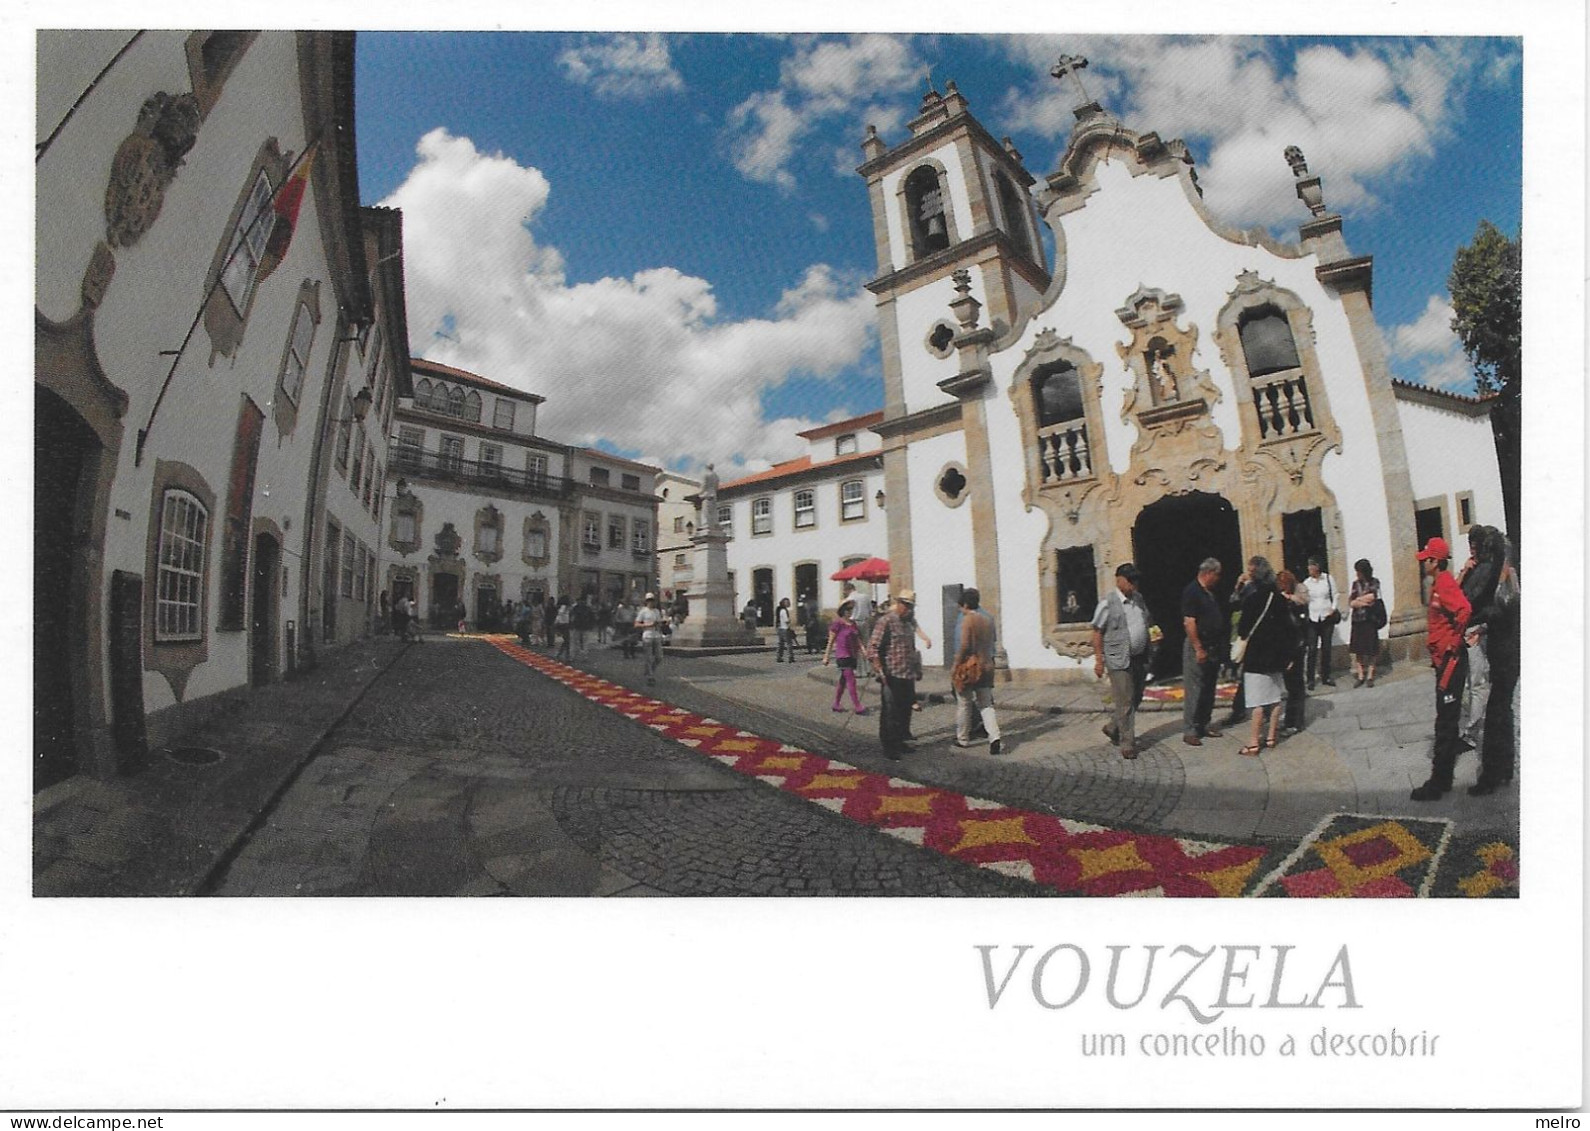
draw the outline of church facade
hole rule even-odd
[[[1136,562],[1152,612],[1166,634],[1154,671],[1180,670],[1179,593],[1207,555],[1222,560],[1227,591],[1253,554],[1300,572],[1315,555],[1346,591],[1357,558],[1371,561],[1391,612],[1386,641],[1394,657],[1413,657],[1422,645],[1423,611],[1415,548],[1432,531],[1457,539],[1473,523],[1502,524],[1501,490],[1485,403],[1393,381],[1371,307],[1372,259],[1348,250],[1341,217],[1327,210],[1321,185],[1295,147],[1275,155],[1290,162],[1305,216],[1295,244],[1225,227],[1206,210],[1186,145],[1132,129],[1087,100],[1057,168],[1039,185],[1008,140],[995,141],[952,83],[925,96],[906,140],[890,148],[873,129],[862,144],[880,274],[874,281],[886,390],[882,435],[893,589],[910,586],[937,645],[961,587],[975,585],[997,619],[1003,660],[1017,677],[1055,678],[1091,667],[1090,615],[1121,562]],[[1047,264],[1039,221],[1053,233],[1054,265]]]

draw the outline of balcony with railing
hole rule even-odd
[[[1315,431],[1316,427],[1308,392],[1302,371],[1294,369],[1253,379],[1251,383],[1253,400],[1257,414],[1261,442],[1269,442]]]
[[[1047,425],[1037,430],[1041,486],[1054,486],[1089,479],[1094,475],[1086,421],[1081,418]]]
[[[518,492],[553,499],[567,498],[574,493],[574,481],[567,477],[553,476],[505,467],[501,463],[464,460],[448,453],[422,451],[400,445],[394,449],[390,473],[488,487],[493,491]]]

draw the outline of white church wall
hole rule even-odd
[[[945,319],[953,326],[955,322],[948,304],[957,297],[952,279],[946,277],[900,295],[894,306],[898,321],[903,395],[906,412],[915,412],[951,401],[952,397],[939,388],[937,383],[956,375],[959,368],[956,352],[952,349],[946,357],[936,357],[925,343],[929,333],[937,322]],[[982,272],[972,272],[972,295],[986,304],[986,285]]]
[[[917,617],[933,644],[923,650],[924,665],[933,666],[942,664],[946,652],[940,605],[942,588],[947,585],[976,585],[975,551],[970,502],[952,507],[941,500],[933,487],[946,464],[953,462],[965,467],[967,457],[963,434],[956,431],[914,443],[907,450],[907,472],[911,486],[910,501],[910,524],[913,532],[912,583],[918,595]]]
[[[1443,498],[1449,536],[1457,537],[1467,532],[1459,521],[1458,496],[1469,491],[1473,497],[1472,522],[1505,529],[1506,523],[1492,428],[1488,416],[1468,414],[1398,397],[1397,408],[1405,437],[1414,499]]]

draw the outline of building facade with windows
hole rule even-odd
[[[536,415],[543,398],[453,367],[414,357],[411,361],[412,395],[397,402],[391,433],[391,497],[387,504],[383,584],[392,602],[406,595],[424,624],[449,629],[462,619],[475,626],[496,627],[503,603],[542,599],[565,591],[575,496],[568,450],[536,435]]]
[[[108,775],[137,768],[152,746],[203,718],[231,693],[276,679],[311,658],[323,567],[317,495],[334,419],[372,379],[402,380],[392,352],[361,356],[358,342],[399,309],[383,299],[379,317],[358,196],[352,104],[353,39],[349,34],[234,31],[74,31],[45,31],[38,35],[35,324],[35,784],[42,786],[78,772]],[[363,499],[365,463],[357,498],[336,504],[367,555],[375,543]],[[371,560],[359,555],[368,595]]]
[[[700,519],[697,495],[701,488],[701,480],[670,471],[661,471],[656,477],[658,502],[657,567],[659,597],[665,599],[683,591],[688,597],[694,581],[694,544],[692,540]]]
[[[584,592],[611,606],[623,595],[632,605],[657,586],[656,548],[658,511],[657,478],[661,469],[590,448],[573,448],[568,451],[574,486],[574,541],[569,550],[571,560],[563,592],[572,597]]]
[[[718,493],[719,526],[730,538],[726,548],[737,610],[754,599],[760,625],[771,626],[778,601],[787,596],[795,606],[805,593],[815,593],[820,608],[831,614],[841,599],[842,583],[831,580],[831,574],[856,561],[888,555],[881,439],[873,429],[885,419],[881,411],[800,432],[808,447],[807,454],[722,485]]]
[[[1369,558],[1384,586],[1393,654],[1417,655],[1424,623],[1415,550],[1426,525],[1503,521],[1499,476],[1483,405],[1392,382],[1370,303],[1372,259],[1348,251],[1341,217],[1327,210],[1321,184],[1294,147],[1274,155],[1292,166],[1302,222],[1297,243],[1225,228],[1205,210],[1187,146],[1127,127],[1093,102],[1079,106],[1069,144],[1039,189],[1011,145],[994,141],[953,86],[928,92],[905,140],[890,147],[872,130],[862,144],[880,273],[875,281],[886,397],[881,433],[893,584],[917,590],[919,616],[935,642],[926,659],[944,663],[945,630],[962,586],[978,586],[1011,669],[1034,674],[1083,673],[1091,661],[1090,615],[1119,562],[1136,561],[1144,594],[1165,635],[1155,673],[1180,671],[1179,595],[1206,555],[1222,560],[1227,590],[1250,555],[1299,571],[1316,554],[1345,588],[1355,559]],[[1052,232],[1057,259],[1051,271],[1037,233],[1034,202]]]

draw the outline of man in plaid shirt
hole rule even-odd
[[[914,614],[915,592],[906,588],[894,597],[892,610],[876,620],[868,645],[867,654],[883,684],[883,700],[880,712],[880,742],[886,758],[899,761],[902,753],[914,749],[905,742],[910,726],[910,715],[915,699],[915,684],[922,672],[921,658],[916,646]]]

